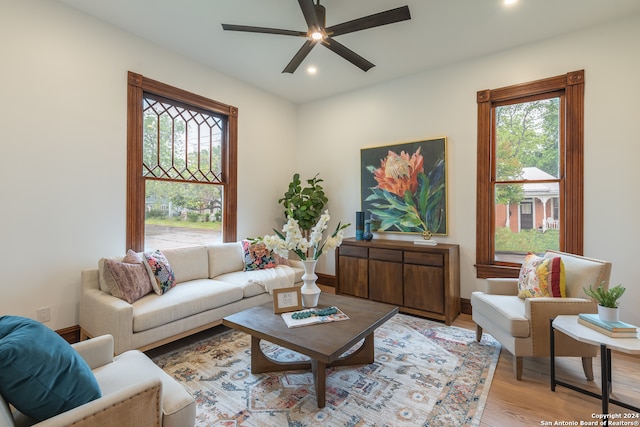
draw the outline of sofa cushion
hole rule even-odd
[[[153,288],[156,294],[161,295],[169,291],[176,284],[175,275],[169,262],[162,252],[158,250],[151,252],[144,252],[145,263]]]
[[[209,277],[208,259],[207,248],[201,245],[201,246],[186,247],[182,248],[166,249],[162,251],[169,263],[175,275],[176,284],[191,280],[198,279],[205,279]]]
[[[277,266],[276,268],[264,269],[249,271],[242,271],[229,273],[218,276],[214,279],[226,282],[234,283],[242,287],[245,293],[244,297],[253,296],[265,292],[272,293],[273,289],[285,288],[293,286],[295,282],[296,273],[294,269],[288,266]]]
[[[265,287],[260,283],[250,281],[250,275],[243,271],[239,271],[223,274],[216,277],[216,280],[219,280],[223,282],[233,283],[241,288],[243,292],[243,297],[246,298],[254,296],[265,293]]]
[[[243,252],[242,246],[240,242],[231,242],[207,246],[209,265],[209,278],[214,278],[222,274],[237,271],[244,271]]]
[[[146,268],[142,263],[128,263],[107,259],[105,262],[105,267],[111,278],[108,282],[110,293],[116,297],[125,300],[130,304],[153,291],[152,284]]]
[[[181,319],[243,299],[243,290],[241,286],[210,279],[197,279],[176,285],[169,294],[162,296],[152,293],[133,303],[133,332],[139,332],[162,326]]]
[[[483,292],[472,292],[471,301],[474,313],[478,313],[489,319],[500,328],[505,331],[511,336],[525,338],[530,335],[530,322],[525,316],[525,304],[524,300],[514,295],[501,295],[487,294]]]
[[[1,316],[0,321],[0,383],[0,394],[19,411],[37,421],[42,421],[101,397],[101,392],[93,373],[81,356],[62,338],[55,332],[34,320],[16,316]]]
[[[550,258],[540,257],[530,252],[525,258],[522,264],[520,271],[518,285],[518,297],[523,298],[548,297],[566,297],[566,287],[565,270],[561,257],[552,257]]]

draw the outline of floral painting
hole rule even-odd
[[[446,138],[442,138],[373,148],[361,149],[361,207],[370,217],[373,231],[422,233],[427,231],[433,234],[447,235]]]

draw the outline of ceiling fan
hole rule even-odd
[[[357,31],[398,22],[411,19],[409,8],[405,6],[370,15],[326,28],[326,12],[325,7],[321,5],[319,0],[314,5],[313,0],[298,0],[301,9],[309,29],[305,32],[290,30],[230,24],[222,24],[223,30],[272,34],[294,36],[308,38],[303,45],[282,72],[293,73],[316,45],[320,43],[332,51],[366,72],[375,65],[336,41],[333,37]]]

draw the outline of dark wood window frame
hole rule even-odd
[[[226,143],[222,147],[222,184],[224,188],[223,213],[223,241],[228,242],[237,240],[237,157],[238,109],[233,107],[148,78],[136,73],[128,72],[127,116],[127,180],[126,225],[126,247],[138,251],[144,250],[145,179],[142,172],[143,117],[142,110],[144,93],[149,93],[214,112],[227,117],[227,128]]]
[[[564,113],[561,118],[564,147],[561,147],[560,166],[561,176],[560,193],[560,250],[581,255],[583,251],[584,198],[583,191],[584,159],[584,70],[579,70],[558,76],[497,89],[479,91],[477,95],[478,113],[477,169],[477,217],[476,240],[476,272],[478,278],[499,277],[517,277],[521,267],[495,261],[494,250],[495,220],[495,202],[493,188],[495,172],[494,158],[495,146],[494,123],[495,119],[494,112],[496,106],[528,100],[554,93],[561,93],[561,109]]]

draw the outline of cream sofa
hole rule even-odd
[[[102,268],[81,271],[82,292],[80,303],[80,317],[81,339],[109,334],[115,339],[115,355],[131,349],[147,350],[220,324],[224,316],[258,305],[272,301],[271,289],[300,285],[304,270],[300,262],[290,261],[290,265],[279,265],[275,268],[260,270],[244,271],[244,251],[240,242],[162,250],[174,272],[177,285],[162,295],[150,293],[131,304],[110,294],[107,286],[101,278]]]
[[[0,427],[20,427],[24,426],[51,427],[73,426],[82,427],[143,427],[147,426],[180,427],[194,426],[196,413],[195,400],[181,385],[156,365],[140,351],[132,350],[114,357],[113,337],[106,335],[72,345],[91,368],[101,389],[102,397],[63,413],[35,424],[24,415],[11,409],[4,399],[0,396]]]

